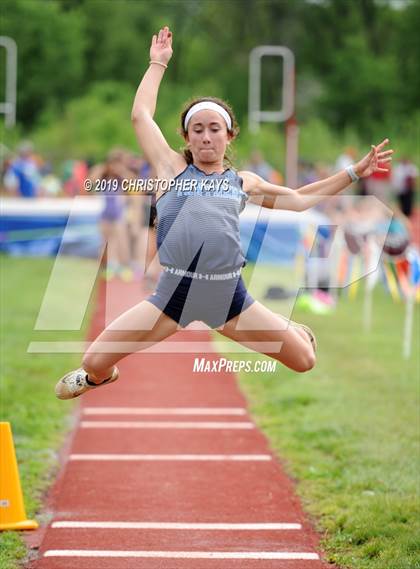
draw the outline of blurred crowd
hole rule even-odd
[[[111,150],[103,163],[95,164],[87,160],[67,160],[62,164],[58,175],[48,160],[36,152],[30,141],[23,141],[14,155],[9,155],[2,161],[0,193],[7,196],[26,198],[68,198],[86,194],[85,181],[90,180],[94,183],[98,180],[117,180],[118,190],[102,192],[103,207],[100,217],[100,227],[103,239],[107,244],[107,260],[105,275],[109,279],[117,276],[127,281],[137,278],[144,278],[152,287],[160,272],[156,254],[156,238],[154,232],[154,222],[156,214],[154,191],[141,192],[142,199],[138,199],[139,194],[132,195],[128,192],[119,191],[123,179],[149,179],[155,177],[147,162],[138,155],[121,148]],[[395,219],[400,220],[400,230],[410,236],[410,219],[414,210],[418,169],[410,159],[404,157],[394,163],[389,173],[377,173],[353,185],[344,195],[363,196],[375,196],[383,204],[392,209]],[[317,208],[333,222],[343,223],[353,227],[366,223],[366,219],[377,220],[381,206],[374,206],[368,211],[356,203],[351,208],[341,194],[323,201]],[[298,187],[320,180],[357,161],[358,153],[355,148],[347,147],[337,158],[334,164],[323,164],[300,159],[298,166]],[[241,169],[252,171],[273,184],[284,184],[283,175],[266,161],[262,153],[256,150],[251,153],[247,162],[241,165]]]
[[[136,279],[144,279],[146,285],[152,287],[158,276],[160,268],[156,256],[156,239],[154,234],[155,198],[153,191],[133,194],[122,191],[121,184],[124,179],[146,179],[154,177],[147,162],[140,157],[127,150],[116,148],[111,150],[103,163],[95,164],[87,160],[67,160],[61,165],[60,175],[54,174],[51,163],[36,152],[30,141],[25,141],[18,147],[16,155],[9,155],[2,163],[0,193],[4,196],[27,199],[48,198],[56,199],[87,195],[86,180],[91,180],[93,189],[100,180],[113,182],[106,191],[91,193],[101,196],[102,202],[99,224],[103,242],[107,244],[107,250],[104,275],[107,279],[118,277],[127,282]]]
[[[25,141],[18,146],[16,153],[7,155],[0,164],[0,173],[1,179],[0,192],[5,195],[28,198],[43,197],[71,197],[86,193],[84,183],[87,178],[98,178],[101,171],[91,160],[75,160],[69,159],[62,163],[58,174],[53,171],[52,164],[44,157],[36,152],[31,142]],[[403,214],[408,217],[412,215],[419,172],[417,166],[407,157],[401,157],[387,173],[378,172],[358,183],[356,190],[357,195],[374,195],[386,204],[397,203]],[[298,165],[298,186],[317,181],[343,169],[357,160],[358,152],[354,147],[347,147],[337,158],[335,164],[316,163],[309,160],[301,159]],[[150,177],[149,167],[141,157],[125,149],[117,149],[110,152],[106,162],[111,161],[114,166],[118,163],[135,177],[143,178]],[[284,184],[284,176],[268,163],[260,151],[254,149],[246,163],[241,165],[241,169],[253,171],[266,180],[275,184]]]
[[[54,173],[52,164],[39,153],[35,151],[33,144],[29,141],[24,141],[18,147],[15,154],[9,152],[2,161],[1,168],[1,181],[0,188],[3,195],[26,198],[49,197],[71,197],[83,193],[83,185],[88,173],[90,164],[86,161],[80,160],[67,160],[61,166],[60,176]]]

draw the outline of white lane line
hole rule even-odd
[[[319,555],[315,553],[305,552],[211,552],[189,551],[129,551],[107,550],[49,550],[44,553],[44,557],[100,557],[104,558],[108,557],[117,558],[178,558],[201,559],[246,559],[301,560],[319,560]]]
[[[196,455],[190,454],[166,454],[162,455],[154,454],[71,454],[69,459],[74,461],[83,460],[87,461],[91,460],[102,461],[110,460],[117,461],[172,461],[176,460],[183,461],[269,461],[273,459],[270,455],[260,455],[256,454],[246,455],[208,455],[200,454]]]
[[[130,428],[153,429],[255,429],[254,423],[248,422],[185,422],[153,421],[81,421],[80,426],[83,428]]]
[[[242,416],[247,414],[247,410],[243,408],[197,408],[193,407],[189,408],[154,408],[132,407],[87,407],[83,409],[83,414],[88,415],[101,415],[105,414],[110,415],[221,415]]]
[[[156,522],[104,522],[97,521],[93,522],[87,521],[58,521],[52,523],[51,527],[55,529],[158,529],[187,530],[247,530],[260,531],[283,530],[302,530],[302,525],[298,523],[188,523]]]

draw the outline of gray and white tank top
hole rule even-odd
[[[242,180],[233,169],[228,169],[220,174],[215,173],[207,175],[191,163],[173,180],[170,189],[159,198],[156,204],[157,212],[157,240],[159,259],[162,265],[175,267],[180,269],[205,273],[223,273],[238,269],[246,264],[241,248],[239,225],[239,214],[244,208],[248,197],[242,188]]]

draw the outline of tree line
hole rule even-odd
[[[174,54],[165,78],[165,95],[159,103],[159,110],[165,117],[177,112],[182,101],[196,94],[218,95],[231,101],[241,124],[246,120],[248,101],[248,60],[250,50],[258,44],[286,45],[295,53],[297,69],[297,118],[302,121],[309,117],[318,116],[336,130],[351,128],[371,137],[382,128],[415,120],[420,89],[420,2],[416,0],[256,0],[117,0],[1,0],[0,34],[13,37],[18,44],[18,122],[26,131],[57,118],[72,101],[84,96],[101,83],[106,84],[118,99],[118,90],[133,93],[148,63],[150,37],[160,27],[168,23],[174,34]],[[276,108],[280,103],[278,63],[269,60],[264,63],[263,101],[266,108]],[[4,65],[0,82],[4,87]]]

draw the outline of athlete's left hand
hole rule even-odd
[[[391,149],[383,151],[382,149],[389,143],[389,139],[385,138],[378,146],[372,145],[371,150],[365,157],[355,164],[354,168],[357,175],[362,178],[368,177],[375,172],[389,172],[389,164],[392,160],[392,155],[394,151]]]

